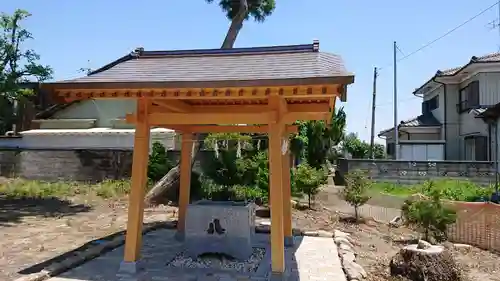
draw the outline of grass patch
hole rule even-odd
[[[119,198],[129,193],[130,189],[130,181],[120,180],[108,180],[94,184],[90,184],[71,182],[52,182],[36,181],[17,179],[13,179],[0,184],[0,195],[16,198],[59,198],[70,197],[80,195],[95,195],[105,199],[114,198]]]
[[[434,181],[427,181],[421,184],[413,185],[401,185],[392,183],[380,182],[373,184],[371,191],[377,193],[383,193],[402,197],[406,197],[413,194],[420,193],[429,196],[431,195],[433,190],[438,190],[442,193],[442,198],[446,200],[474,202],[487,200],[495,190],[493,185],[485,186],[481,186],[469,181],[464,180],[460,181],[456,180],[438,180]]]

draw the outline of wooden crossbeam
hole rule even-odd
[[[153,104],[157,104],[160,108],[175,112],[189,112],[193,110],[193,108],[185,102],[177,100],[167,100],[169,101],[163,100],[153,100]]]
[[[213,125],[198,125],[200,126],[192,125],[169,125],[164,127],[169,129],[182,132],[199,133],[266,133],[266,135],[269,131],[268,125],[245,125],[241,126],[237,125],[219,125],[221,126]],[[289,134],[298,132],[298,126],[294,125],[287,125],[285,131]]]
[[[275,124],[280,117],[278,112],[272,111],[267,112],[253,113],[153,113],[149,114],[148,119],[149,123],[153,126],[180,125],[200,125],[223,124],[250,124],[254,125],[263,124]],[[283,124],[292,124],[298,120],[328,120],[330,113],[328,112],[287,112],[281,117]],[[136,123],[136,116],[133,114],[127,114],[126,119],[127,123]]]
[[[255,113],[259,112],[260,113],[269,111],[269,107],[265,104],[259,105],[189,105],[184,103],[183,111],[180,110],[181,107],[176,104],[176,105],[170,107],[164,106],[156,106],[150,109],[150,113],[160,113],[175,112],[180,113],[184,112],[199,113]],[[328,112],[331,106],[327,103],[317,103],[315,104],[288,104],[287,107],[288,111],[293,112]],[[165,105],[170,104],[171,100],[161,100]],[[153,103],[158,103],[156,99]]]

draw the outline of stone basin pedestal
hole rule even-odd
[[[184,241],[186,253],[190,257],[195,258],[204,253],[218,253],[225,254],[240,260],[245,260],[250,257],[253,251],[252,246],[252,238],[254,234],[255,222],[255,207],[254,203],[242,202],[210,201],[202,200],[188,205],[186,215],[185,237]]]

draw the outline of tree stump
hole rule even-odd
[[[392,259],[390,263],[390,270],[391,276],[401,276],[413,281],[459,281],[464,280],[461,270],[456,262],[450,252],[446,251],[443,246],[435,246],[425,241],[420,240],[417,244],[408,245],[399,251]]]

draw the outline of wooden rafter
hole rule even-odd
[[[344,89],[335,84],[333,85],[303,85],[279,87],[245,87],[223,88],[201,88],[163,89],[112,89],[76,89],[57,89],[56,93],[60,96],[68,100],[89,99],[118,98],[141,98],[164,99],[206,100],[215,99],[246,99],[265,98],[274,95],[293,98],[298,97],[321,98],[335,96],[341,96],[339,90]]]

